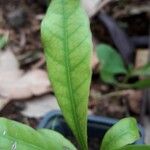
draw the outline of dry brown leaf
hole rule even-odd
[[[5,92],[8,93],[3,89],[7,89],[14,84],[15,81],[21,76],[23,72],[20,70],[19,69],[19,65],[14,55],[10,50],[6,50],[5,52],[1,52],[0,55],[0,95],[4,97],[5,97]]]
[[[150,54],[149,49],[138,49],[136,55],[136,59],[135,66],[136,68],[141,67],[145,65],[149,62],[149,58]]]
[[[59,108],[58,104],[55,97],[51,95],[46,95],[44,96],[35,98],[31,101],[29,101],[25,102],[25,108],[26,106],[25,110],[22,111],[22,114],[25,116],[29,117],[33,117],[37,118],[42,117],[47,113],[50,111],[54,110],[58,110]]]
[[[95,13],[96,7],[97,9],[97,4],[101,2],[101,0],[82,0],[82,3],[89,17],[93,16]]]
[[[7,94],[5,94],[6,97],[10,99],[25,99],[29,98],[33,96],[38,96],[49,92],[50,90],[50,86],[48,78],[46,72],[42,70],[34,70],[27,73],[21,77],[13,83],[13,87],[12,85],[8,87],[5,90]]]
[[[4,108],[9,101],[8,99],[0,98],[0,111]]]
[[[86,11],[89,17],[91,18],[96,14],[104,7],[112,1],[114,0],[82,0],[82,4]]]
[[[19,65],[13,53],[9,50],[8,50],[5,52],[1,53],[0,58],[0,95],[5,98],[10,100],[15,99],[25,99],[29,98],[33,96],[38,96],[46,93],[50,91],[50,83],[48,79],[47,73],[43,70],[40,69],[32,70],[24,74],[23,75],[23,71],[19,69]]]

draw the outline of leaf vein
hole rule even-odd
[[[61,41],[64,39],[58,35],[54,33],[50,30],[48,32]]]
[[[69,35],[70,38],[72,35],[74,35],[75,32],[79,29],[80,29],[80,27],[84,24],[79,24],[78,27],[73,30]]]
[[[77,45],[73,48],[70,50],[69,55],[71,54],[80,47],[89,36],[89,34],[87,35],[82,39],[84,40],[82,40],[77,44],[79,45]]]
[[[81,81],[82,82],[78,84],[74,90],[76,92],[79,88],[79,86],[80,88],[82,84],[86,82],[89,78],[89,76],[85,77],[87,78],[83,78],[85,79]]]
[[[67,86],[69,91],[70,103],[73,114],[72,113],[75,126],[76,133],[78,137],[81,144],[81,146],[85,148],[86,146],[84,142],[83,141],[84,138],[81,136],[83,136],[81,132],[81,127],[80,127],[78,122],[79,122],[76,108],[76,104],[74,94],[73,95],[72,79],[70,72],[71,72],[70,67],[69,53],[68,40],[69,40],[68,37],[68,30],[66,25],[67,25],[68,18],[67,18],[65,10],[65,5],[64,0],[61,0],[62,4],[63,16],[62,14],[63,19],[64,39],[63,43],[65,51],[64,50],[65,65],[67,77]]]
[[[64,66],[62,62],[59,60],[55,58],[57,57],[55,57],[48,51],[46,51],[46,55],[48,58],[49,59],[53,60],[52,61],[57,63],[58,65],[63,66]]]
[[[74,65],[71,69],[72,73],[78,66],[80,66],[84,60],[86,60],[87,54],[90,52],[86,51],[88,52],[81,58],[79,62]]]

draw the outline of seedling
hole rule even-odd
[[[124,64],[122,57],[118,54],[116,50],[110,46],[106,44],[101,44],[97,46],[97,55],[100,61],[100,73],[101,79],[105,82],[116,86],[119,88],[130,88],[141,89],[150,87],[150,63],[147,64],[142,67],[138,68],[134,68],[133,66],[129,66],[125,67]],[[128,80],[133,77],[135,77],[135,76],[144,78],[145,79],[140,79],[137,81],[133,83],[128,83]],[[116,81],[118,80],[114,76],[118,74],[122,74],[124,75],[124,79],[122,82]]]
[[[125,67],[124,63],[122,58],[116,50],[110,46],[106,44],[101,44],[97,46],[97,55],[99,59],[100,63],[100,76],[103,82],[104,82],[107,84],[113,85],[115,87],[115,91],[105,94],[100,97],[100,99],[104,99],[108,98],[121,96],[124,95],[126,89],[142,89],[149,88],[150,86],[150,63],[148,63],[142,67],[138,68],[134,68],[134,67],[130,65]],[[129,83],[128,80],[135,77],[136,77],[140,78],[136,81],[132,83]],[[117,80],[116,75],[120,75],[120,73],[123,77],[121,81]]]
[[[65,119],[75,136],[77,140],[81,150],[88,150],[87,137],[87,108],[91,75],[91,61],[92,45],[91,34],[89,26],[89,22],[86,14],[80,4],[80,0],[52,0],[51,4],[43,21],[41,26],[42,40],[44,46],[47,63],[48,73],[56,96],[60,107],[63,113]],[[25,125],[2,118],[0,120],[0,149],[3,150],[72,150],[77,149],[66,139],[60,134],[50,130],[44,129],[35,131],[35,130]],[[133,143],[140,137],[138,130],[137,124],[134,118],[125,118],[119,122],[108,131],[105,136],[102,142],[101,150],[116,150],[123,149],[127,150],[132,149],[136,149],[138,146],[125,146]],[[148,146],[142,146],[137,148],[139,149],[148,150],[150,147]]]

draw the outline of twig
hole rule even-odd
[[[92,90],[91,92],[91,96],[96,98],[93,99],[103,100],[108,99],[109,99],[113,97],[126,96],[130,95],[131,90],[117,90],[119,91],[111,92],[107,94],[102,95],[98,93],[99,94],[95,94]]]
[[[119,90],[121,91],[117,91],[106,94],[99,97],[101,101],[103,99],[108,99],[114,97],[122,96],[129,95],[130,91],[131,90]]]

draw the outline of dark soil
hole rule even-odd
[[[6,109],[4,109],[0,112],[0,116],[14,120],[19,122],[24,123],[34,128],[36,128],[38,124],[41,119],[42,118],[30,118],[23,115],[22,115],[20,111],[22,111],[24,108],[25,107],[23,102],[11,102],[4,108]]]

